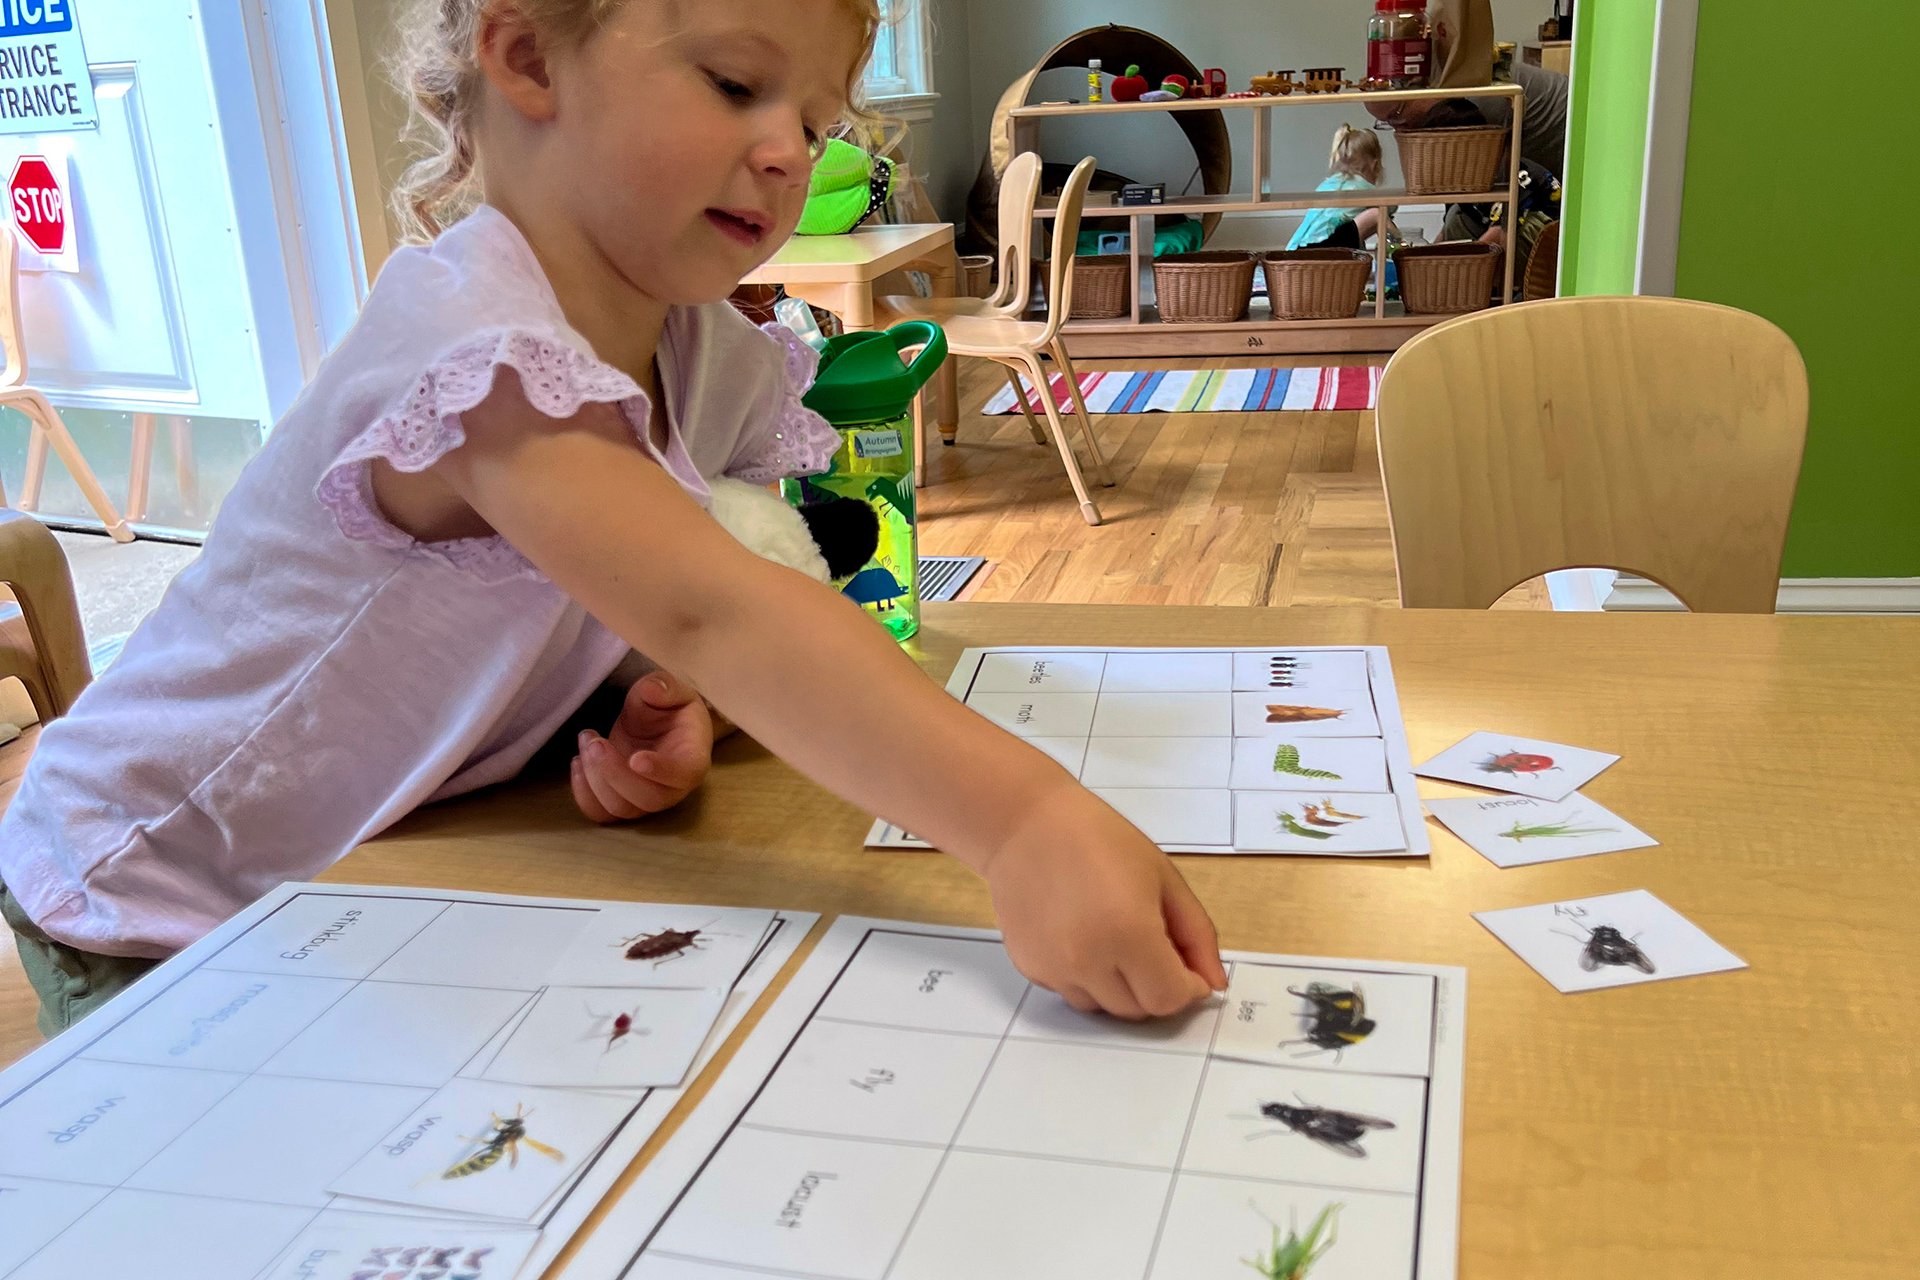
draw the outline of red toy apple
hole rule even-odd
[[[1149,82],[1142,76],[1138,65],[1129,65],[1126,74],[1115,78],[1110,87],[1110,95],[1112,100],[1121,102],[1138,101],[1142,95],[1149,90]]]

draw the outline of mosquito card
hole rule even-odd
[[[1620,759],[1618,755],[1510,735],[1478,731],[1414,768],[1416,775],[1556,802],[1563,801]]]
[[[608,908],[598,912],[551,968],[549,981],[558,985],[705,988],[731,988],[774,923],[772,910],[637,903]]]
[[[1408,846],[1399,804],[1392,795],[1375,793],[1313,792],[1275,792],[1234,792],[1234,847],[1245,851],[1280,852],[1340,856],[1407,852]]]
[[[1295,737],[1377,737],[1381,732],[1371,693],[1365,688],[1321,691],[1309,697],[1296,691],[1237,692],[1233,697],[1232,733],[1244,737],[1281,733]]]
[[[543,992],[483,1075],[487,1080],[559,1087],[606,1088],[674,1087],[681,1082],[721,1010],[727,993],[718,987],[700,990],[591,987],[552,987]]]
[[[635,1108],[632,1097],[457,1079],[429,1099],[332,1185],[334,1192],[366,1199],[447,1209],[527,1222],[579,1166]]]
[[[1476,913],[1475,918],[1560,991],[1567,993],[1747,968],[1747,964],[1647,890],[1637,890],[1580,900]]]
[[[1329,1070],[1415,1076],[1429,1073],[1436,984],[1432,977],[1361,967],[1350,969],[1313,968],[1240,962],[1233,966],[1225,999],[1226,1009],[1212,1048],[1220,1057]]]
[[[262,1280],[513,1280],[539,1239],[539,1232],[502,1230],[468,1223],[329,1211],[320,1215]]]
[[[1657,841],[1600,805],[1576,793],[1564,801],[1555,803],[1518,796],[1429,799],[1425,804],[1434,817],[1465,842],[1499,867],[1513,867],[1657,846]]]

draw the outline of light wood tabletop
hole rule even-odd
[[[1584,1273],[1660,1277],[1882,1277],[1912,1274],[1920,1253],[1920,881],[1914,858],[1920,815],[1920,619],[1306,609],[929,605],[915,652],[942,679],[966,644],[1387,644],[1416,760],[1482,728],[1621,753],[1585,793],[1662,841],[1659,848],[1502,871],[1435,826],[1432,858],[1375,861],[1253,856],[1178,859],[1232,948],[1464,965],[1469,975],[1461,1275],[1508,1278]],[[867,817],[811,785],[748,740],[723,743],[711,781],[683,811],[625,828],[591,829],[574,813],[563,779],[527,782],[421,812],[340,863],[329,879],[535,894],[763,905],[977,925],[993,923],[983,886],[941,854],[863,851]],[[1561,996],[1470,918],[1473,911],[1648,888],[1752,965],[1747,971]],[[1466,793],[1423,781],[1425,795]]]

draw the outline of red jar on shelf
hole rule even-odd
[[[1426,88],[1429,83],[1432,54],[1432,31],[1426,12],[1426,0],[1376,0],[1376,10],[1369,23],[1368,77],[1372,86],[1399,89]]]

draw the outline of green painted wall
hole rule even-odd
[[[1766,315],[1794,338],[1810,368],[1812,407],[1808,446],[1782,573],[1788,577],[1920,577],[1920,411],[1914,407],[1920,268],[1913,74],[1903,62],[1913,42],[1911,6],[1875,0],[1835,0],[1811,8],[1798,0],[1701,0],[1676,292]]]
[[[1587,295],[1633,293],[1646,148],[1646,133],[1657,0],[1600,0],[1576,7],[1575,76],[1569,114],[1569,173],[1565,175],[1563,294]]]

